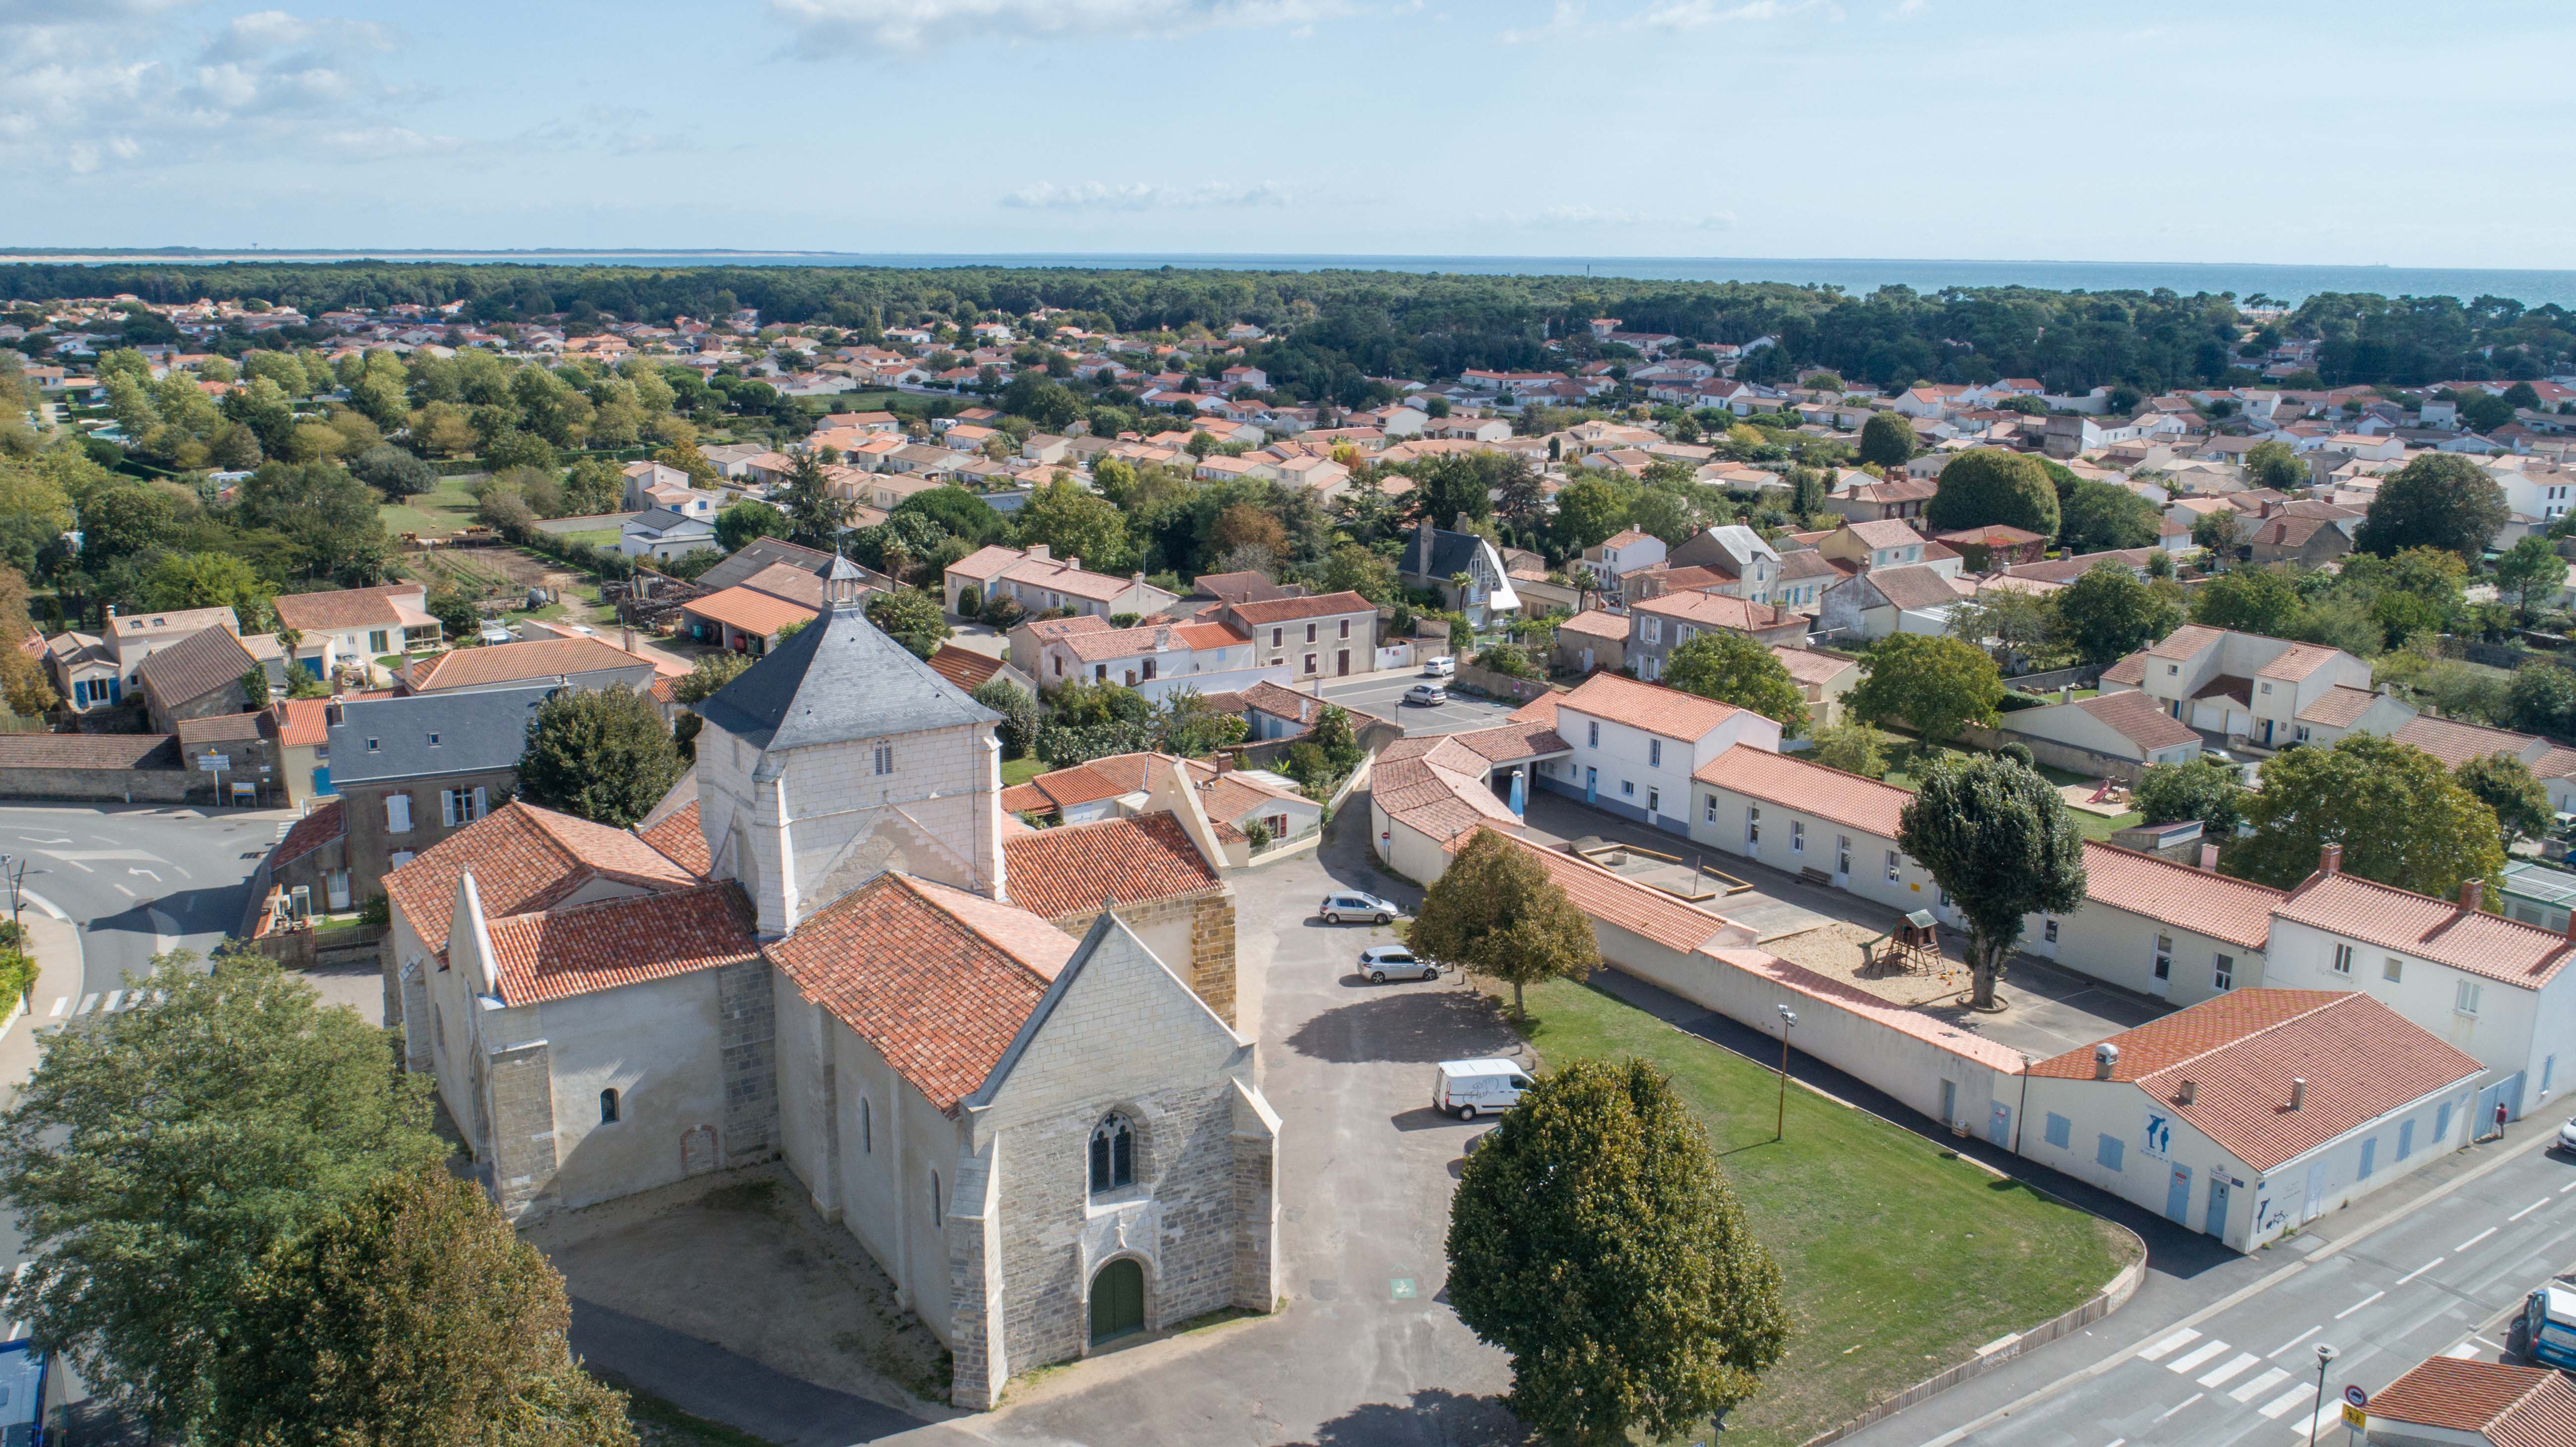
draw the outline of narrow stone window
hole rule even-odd
[[[614,1087],[601,1090],[599,1096],[600,1120],[602,1124],[616,1123],[620,1118],[620,1104],[619,1093]]]
[[[1098,1196],[1131,1185],[1133,1181],[1133,1133],[1131,1125],[1123,1115],[1112,1113],[1098,1124],[1090,1137],[1089,1175],[1091,1195]]]

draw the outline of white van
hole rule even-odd
[[[1502,1112],[1517,1104],[1521,1096],[1533,1084],[1515,1062],[1505,1059],[1473,1059],[1441,1062],[1436,1067],[1433,1109],[1471,1121],[1481,1114]]]

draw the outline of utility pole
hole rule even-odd
[[[2309,1447],[2315,1447],[2318,1421],[2324,1413],[2326,1400],[2325,1387],[2328,1366],[2337,1356],[2336,1348],[2321,1342],[2315,1349],[2318,1367],[2318,1408],[2311,1418],[2308,1435]]]
[[[1779,1097],[1775,1120],[1775,1143],[1783,1139],[1785,1124],[1785,1098],[1786,1076],[1789,1053],[1789,1034],[1797,1020],[1796,1013],[1783,1003],[1777,1007],[1781,1022],[1781,1035],[1782,1049],[1779,1076]]]

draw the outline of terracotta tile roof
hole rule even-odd
[[[1159,624],[1077,634],[1062,640],[1068,650],[1081,662],[1095,662],[1167,651],[1213,649],[1252,642],[1249,637],[1219,625],[1191,624]]]
[[[470,869],[475,875],[487,920],[542,910],[600,876],[652,890],[687,888],[699,882],[695,876],[633,834],[514,800],[423,852],[383,879],[387,894],[429,951],[444,954],[458,878]]]
[[[1902,809],[1912,796],[1906,790],[1789,755],[1741,745],[1725,750],[1693,774],[1693,779],[1887,839],[1895,838]]]
[[[2479,1435],[2494,1447],[2563,1447],[2576,1440],[2576,1382],[2550,1368],[2436,1356],[2421,1363],[2369,1399],[2371,1418]]]
[[[2135,689],[2075,701],[2071,706],[2084,711],[2136,744],[2144,753],[2198,741],[2199,736],[2191,727],[2165,714],[2153,698]]]
[[[1633,613],[1665,617],[1702,626],[1748,633],[1780,627],[1799,620],[1773,606],[1719,594],[1695,591],[1666,593],[1633,605]]]
[[[417,662],[404,672],[411,693],[421,693],[510,682],[542,681],[558,676],[645,666],[650,662],[594,638],[572,636],[454,650]]]
[[[694,798],[670,815],[638,833],[644,842],[656,851],[696,876],[705,877],[711,872],[711,859],[703,836],[699,802]]]
[[[1057,808],[1077,806],[1135,791],[1136,786],[1127,785],[1087,763],[1038,776],[1029,783]]]
[[[2043,540],[2043,535],[2008,525],[1992,524],[1984,526],[1943,532],[1936,535],[1938,541],[1955,545],[1992,547],[2009,547]]]
[[[2326,646],[2302,643],[2293,643],[2256,673],[2259,678],[2293,681],[2306,678],[2337,655],[2339,650]]]
[[[2231,699],[2251,709],[2252,680],[2231,675],[2222,674],[2215,676],[2192,694],[2195,701],[2222,697]]]
[[[931,669],[968,694],[996,675],[1004,666],[1003,659],[943,642],[927,661]]]
[[[1450,740],[1471,750],[1491,764],[1516,762],[1568,751],[1569,747],[1550,725],[1535,723],[1508,723],[1500,726],[1448,735]]]
[[[2532,990],[2540,989],[2564,966],[2576,946],[2557,932],[2481,911],[2464,911],[2454,904],[2340,872],[2312,875],[2291,891],[2274,913],[2280,918]]]
[[[2345,685],[2335,685],[2296,715],[2298,721],[2330,727],[2349,727],[2378,696],[2373,690]]]
[[[1630,624],[1627,617],[1600,609],[1590,609],[1558,622],[1555,629],[1559,637],[1572,635],[1616,642],[1627,638]]]
[[[327,743],[327,699],[278,699],[271,706],[280,745],[288,747],[320,746]]]
[[[2087,842],[2084,847],[2088,899],[2256,951],[2267,947],[2271,911],[2287,896],[2283,891],[2111,845]]]
[[[1159,813],[1046,829],[1009,841],[1005,846],[1006,877],[1012,902],[1040,916],[1053,919],[1097,909],[1105,900],[1115,905],[1135,904],[1210,889],[1221,882],[1172,814]]]
[[[1104,575],[1073,567],[1067,559],[1029,559],[1024,557],[1003,570],[1004,576],[1025,587],[1037,587],[1065,595],[1096,601],[1110,601],[1133,586],[1130,578]]]
[[[1892,606],[1905,610],[1941,607],[1959,602],[1966,594],[1951,580],[1924,563],[1872,569],[1861,577]]]
[[[757,956],[753,911],[738,885],[726,881],[668,892],[616,898],[542,912],[487,919],[497,992],[505,1004],[516,1006],[555,1000],[742,962]]]
[[[2527,765],[2536,779],[2559,779],[2576,777],[2576,749],[2554,745],[2537,760]]]
[[[758,590],[745,584],[682,603],[682,612],[730,626],[763,639],[794,623],[810,623],[820,614],[818,609]]]
[[[0,768],[124,769],[179,766],[174,735],[140,734],[10,734],[0,734]]]
[[[2141,686],[2145,675],[2145,653],[2130,655],[2111,666],[2100,675],[2100,681],[2107,684],[2123,684],[2133,687]]]
[[[279,595],[271,602],[280,626],[307,634],[365,627],[394,627],[418,620],[422,604],[414,601],[408,609],[397,607],[394,599],[415,600],[425,598],[425,584],[414,582],[366,588]]]
[[[1534,722],[1543,723],[1551,727],[1555,727],[1560,702],[1570,695],[1566,692],[1552,689],[1523,704],[1506,715],[1507,720],[1518,723]]]
[[[259,661],[235,635],[219,627],[200,631],[145,658],[136,671],[136,679],[167,707],[178,707],[236,682]]]
[[[736,586],[802,605],[818,613],[822,602],[822,580],[816,568],[796,562],[775,562],[760,568],[746,577]]]
[[[1305,725],[1311,725],[1319,715],[1324,702],[1312,695],[1297,692],[1265,679],[1240,692],[1246,707]]]
[[[1329,616],[1365,612],[1374,615],[1375,605],[1353,590],[1307,597],[1253,601],[1232,605],[1231,610],[1236,617],[1248,625],[1262,626]]]
[[[1112,626],[1104,616],[1086,614],[1056,619],[1029,620],[1015,626],[1013,632],[1025,627],[1036,641],[1043,643],[1079,634],[1109,631]]]
[[[201,609],[127,612],[108,619],[104,631],[115,639],[161,638],[213,628],[232,630],[238,627],[236,615],[228,605]]]
[[[2229,992],[2108,1039],[2119,1051],[2112,1076],[2164,1101],[2204,1133],[2256,1171],[2268,1170],[2406,1104],[2484,1073],[2482,1064],[2424,1031],[2367,995],[2346,992],[2248,988]],[[2032,1065],[2032,1075],[2078,1081],[2094,1078],[2094,1046],[2088,1045]],[[2307,1081],[2301,1109],[2286,1107],[2293,1076]],[[2192,1104],[2181,1104],[2179,1086],[2187,1078],[2196,1084]]]
[[[988,1077],[1079,942],[1035,915],[891,871],[876,878],[804,920],[792,935],[767,947],[766,954],[806,994],[865,1040],[936,1106],[947,1111]]]
[[[1027,812],[1050,813],[1056,809],[1056,804],[1044,791],[1029,782],[1003,789],[999,796],[1000,805],[1006,813],[1014,815]]]
[[[1795,680],[1803,685],[1822,686],[1858,667],[1857,660],[1819,651],[1774,644],[1770,651],[1783,665]]]
[[[2197,624],[2180,626],[2145,650],[2145,654],[2174,661],[2187,660],[2226,638],[2228,630]]]
[[[1899,519],[1876,520],[1845,523],[1844,530],[1867,546],[1877,550],[1922,545],[1927,539],[1906,521]]]
[[[2409,721],[2391,736],[2395,741],[2416,747],[2433,756],[2447,768],[2455,768],[2463,762],[2501,752],[2520,758],[2526,748],[2537,741],[2534,736],[2466,723],[2457,720],[2423,715]]]
[[[1572,710],[1680,740],[1696,741],[1741,711],[1734,706],[1616,674],[1596,673],[1557,703],[1558,710]],[[1518,709],[1510,716],[1516,721],[1526,721]]]
[[[2116,562],[2134,571],[2145,568],[2149,557],[2160,550],[2156,546],[2133,549],[2105,551],[2011,566],[2005,570],[2007,576],[2059,583],[2071,582],[2104,561]]]
[[[269,863],[272,869],[300,858],[334,840],[345,836],[345,817],[342,800],[335,796],[321,800],[293,826],[272,852]]]

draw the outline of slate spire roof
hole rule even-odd
[[[762,749],[795,748],[996,721],[1000,716],[978,704],[869,621],[860,607],[844,603],[828,605],[818,617],[698,706],[707,722]],[[824,580],[828,604],[835,587],[864,576],[837,555],[817,571]]]

